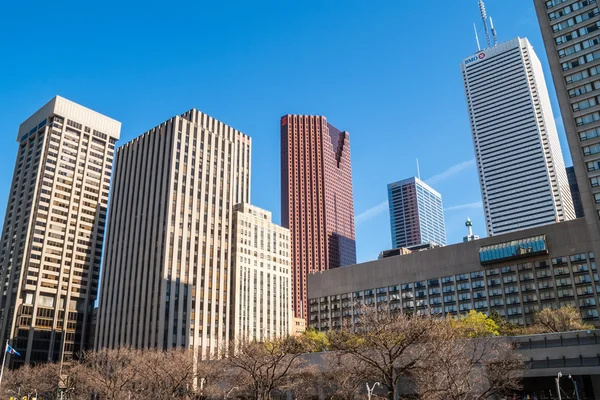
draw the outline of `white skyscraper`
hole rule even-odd
[[[516,38],[507,42],[495,45],[464,59],[461,66],[465,87],[488,234],[493,235],[576,218],[553,114],[541,64],[527,39]]]

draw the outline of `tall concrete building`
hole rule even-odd
[[[575,213],[577,218],[581,218],[584,217],[584,213],[581,198],[577,181],[577,178],[574,167],[566,167],[567,176],[573,201]]]
[[[594,240],[600,240],[599,228],[600,204],[600,38],[600,9],[596,1],[554,0],[535,0],[534,2],[551,70],[572,160],[584,214]]]
[[[174,117],[118,148],[114,187],[111,197],[110,214],[95,342],[96,348],[114,348],[126,346],[167,350],[177,347],[197,349],[201,357],[214,356],[222,345],[230,340],[230,308],[232,292],[233,205],[250,201],[251,138],[197,110],[193,109],[180,116]]]
[[[441,195],[427,184],[416,177],[388,184],[388,197],[392,242],[394,249],[430,243],[437,245],[446,245],[446,235],[444,219],[444,214]]]
[[[28,363],[36,363],[52,361],[68,362],[85,348],[93,306],[96,299],[115,143],[120,135],[121,123],[68,100],[56,96],[20,125],[17,137],[19,146],[1,240],[0,277],[3,287],[0,303],[0,344],[8,340],[21,355],[10,360],[13,367]]]
[[[554,118],[541,64],[527,39],[517,38],[486,49],[464,59],[461,66],[465,89],[488,234],[493,235],[573,219],[575,214]]]
[[[233,244],[231,299],[231,330],[233,339],[263,340],[286,336],[291,333],[292,325],[290,248],[289,230],[273,223],[271,212],[259,208],[248,204],[237,204],[233,210]]]
[[[290,229],[292,274],[293,304],[295,317],[306,318],[306,277],[310,272],[356,264],[356,254],[352,178],[349,134],[339,130],[327,122],[324,116],[286,115],[281,118],[281,155],[282,225]]]

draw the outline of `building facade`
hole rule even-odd
[[[573,219],[575,214],[555,123],[540,61],[527,39],[517,38],[474,54],[462,61],[461,66],[465,89],[488,234],[491,236],[522,229]]]
[[[309,327],[325,331],[339,327],[345,318],[353,318],[363,304],[384,304],[393,309],[411,313],[426,313],[458,315],[474,310],[488,314],[495,311],[514,323],[522,325],[530,324],[535,313],[542,309],[572,306],[578,308],[584,321],[600,326],[599,307],[600,281],[593,248],[595,243],[589,242],[585,219],[576,219],[571,221],[539,227],[409,254],[386,258],[344,268],[311,274],[308,280],[309,296]]]
[[[570,150],[584,215],[589,224],[590,234],[595,240],[599,240],[600,190],[600,108],[599,104],[600,86],[600,35],[598,31],[600,24],[600,9],[596,1],[577,1],[535,0],[534,2],[561,112],[566,135]]]
[[[446,245],[446,236],[442,198],[439,193],[418,178],[413,177],[387,185],[392,242],[395,249],[430,243],[437,245]]]
[[[567,167],[566,170],[569,184],[574,206],[575,213],[577,218],[581,218],[584,217],[583,205],[582,205],[580,192],[578,187],[577,178],[574,167]]]
[[[232,339],[254,340],[261,341],[289,335],[292,330],[290,243],[289,230],[273,223],[271,212],[259,208],[248,204],[239,204],[233,207],[233,242],[232,269],[231,323]]]
[[[8,340],[21,355],[10,360],[13,367],[28,363],[41,363],[51,361],[68,362],[86,347],[91,314],[97,294],[102,250],[115,143],[120,135],[121,123],[61,97],[56,96],[20,125],[17,140],[19,146],[1,240],[0,279],[4,284],[0,304],[0,344]]]
[[[211,357],[218,353],[220,347],[229,341],[233,242],[233,205],[250,201],[251,138],[246,135],[193,108],[181,116],[174,117],[118,148],[114,187],[112,194],[95,344],[97,349],[122,347],[168,349],[180,347],[197,349],[201,357]]]
[[[291,242],[292,284],[294,317],[306,318],[306,278],[309,273],[349,265],[356,263],[356,254],[352,181],[349,134],[339,130],[327,122],[324,116],[286,115],[281,118],[281,155],[282,225],[290,230]]]

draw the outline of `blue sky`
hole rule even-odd
[[[167,119],[195,107],[253,137],[252,204],[272,210],[276,221],[280,222],[279,143],[279,116],[289,113],[325,115],[332,124],[351,134],[358,259],[364,261],[376,258],[379,252],[391,246],[385,185],[416,174],[415,159],[419,159],[422,177],[442,194],[446,213],[446,226],[449,244],[462,241],[466,216],[473,218],[475,232],[484,236],[485,228],[459,62],[476,50],[472,24],[479,21],[477,0],[455,0],[452,4],[423,1],[288,0],[226,1],[119,1],[87,2],[66,0],[57,2],[39,1],[5,1],[0,6],[3,22],[0,26],[2,58],[0,65],[0,108],[2,157],[0,161],[0,210],[5,210],[17,148],[16,137],[19,124],[52,97],[58,94],[123,122],[121,145]],[[560,118],[532,0],[486,0],[486,4],[502,42],[517,36],[529,38],[544,64],[556,119]],[[566,142],[559,122],[566,163],[570,165]]]

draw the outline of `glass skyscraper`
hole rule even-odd
[[[388,198],[392,239],[393,248],[409,247],[422,244],[431,243],[438,245],[446,245],[446,235],[442,199],[441,195],[427,184],[416,177],[388,184]]]

